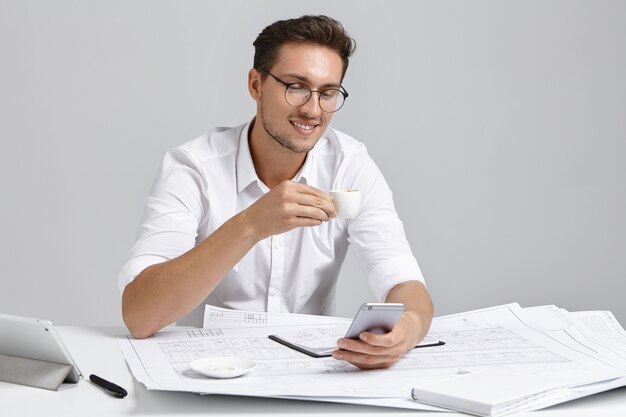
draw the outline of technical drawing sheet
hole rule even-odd
[[[245,314],[227,318],[228,323],[220,322],[218,313],[211,321],[211,328],[164,331],[144,340],[120,339],[121,349],[136,379],[150,389],[238,395],[300,398],[424,409],[434,408],[409,401],[412,388],[423,383],[448,378],[459,373],[505,365],[527,372],[565,379],[572,386],[617,380],[626,374],[614,357],[606,359],[590,352],[593,348],[579,348],[592,342],[580,332],[571,334],[581,340],[555,338],[551,331],[536,326],[537,320],[548,313],[540,311],[528,315],[517,303],[436,318],[433,322],[429,336],[444,341],[446,345],[412,350],[391,369],[362,371],[348,363],[330,358],[311,358],[272,341],[266,336],[298,326],[335,326],[337,322],[325,323],[311,319],[302,324],[293,316],[289,326],[275,325],[262,320],[245,321]],[[258,366],[246,376],[229,380],[212,380],[189,370],[188,362],[206,356],[232,356],[252,358]]]
[[[227,309],[206,304],[203,323],[203,328],[212,328],[216,327],[223,328],[260,327],[283,326],[295,326],[300,327],[312,325],[327,324],[348,324],[352,319],[327,316],[285,313],[258,312],[235,310]]]

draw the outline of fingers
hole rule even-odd
[[[307,219],[318,220],[321,222],[324,222],[330,220],[328,213],[321,209],[314,207],[303,205],[295,205],[292,215],[297,216],[296,222],[299,223],[301,218]]]
[[[298,195],[296,202],[298,204],[299,216],[319,219],[325,221],[335,217],[336,215],[334,207],[330,206],[330,207],[318,198],[304,195]]]
[[[406,351],[399,345],[392,347],[373,346],[361,341],[348,339],[339,339],[338,346],[343,350],[337,350],[331,354],[334,359],[346,361],[362,369],[368,369],[387,368],[391,366],[401,359]]]
[[[343,338],[338,341],[337,345],[340,349],[352,352],[374,355],[387,355],[404,354],[402,343],[387,346],[375,345],[363,341]]]
[[[298,206],[289,206],[291,215],[300,217],[304,217],[326,221],[332,218],[336,217],[336,209],[329,195],[313,187],[295,182],[291,181],[284,181],[278,188],[277,192],[281,193],[281,200],[286,203],[294,203]]]
[[[392,347],[397,345],[401,343],[402,339],[397,331],[393,331],[383,334],[377,334],[368,332],[364,332],[359,335],[360,339],[370,345],[385,347]]]
[[[334,359],[343,360],[363,370],[372,369],[381,369],[388,368],[392,366],[401,359],[401,357],[387,356],[376,356],[353,353],[351,352],[337,351],[332,354]]]
[[[248,223],[258,241],[268,236],[283,233],[298,227],[310,227],[317,226],[336,216],[336,210],[330,196],[313,187],[292,181],[284,181],[262,197],[244,211],[243,220]]]
[[[381,334],[364,332],[359,335],[359,340],[343,338],[338,340],[337,345],[341,350],[333,352],[332,357],[336,359],[348,361],[361,369],[365,369],[388,368],[401,359],[406,352],[413,348],[419,339],[419,335],[422,330],[411,326],[409,321],[403,316],[389,333]]]
[[[302,206],[313,207],[324,211],[328,218],[332,218],[336,217],[336,208],[330,196],[327,194],[313,187],[304,184],[294,183],[296,192],[295,202]]]
[[[306,204],[302,204],[295,201],[282,201],[276,207],[284,219],[291,222],[293,227],[299,226],[303,225],[302,221],[313,220],[317,221],[316,225],[321,223],[330,219],[329,214],[321,208]]]

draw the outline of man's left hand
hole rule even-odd
[[[341,350],[334,351],[332,355],[334,359],[347,361],[361,369],[389,368],[402,358],[406,352],[415,347],[422,337],[424,321],[420,314],[414,311],[405,311],[390,332],[383,334],[378,334],[367,332],[360,333],[359,340],[342,338],[338,340],[337,345]]]

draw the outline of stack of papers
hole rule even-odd
[[[207,306],[203,329],[185,329],[160,332],[148,339],[136,340],[130,337],[119,340],[122,351],[135,378],[149,389],[300,399],[351,403],[426,410],[444,410],[412,399],[413,390],[470,373],[506,366],[509,370],[544,380],[559,380],[560,388],[552,392],[548,386],[543,391],[551,393],[530,405],[530,409],[537,409],[626,385],[626,334],[610,312],[568,312],[555,306],[522,308],[516,303],[436,318],[431,327],[429,338],[444,341],[445,345],[411,350],[394,366],[385,370],[362,371],[348,363],[330,358],[313,358],[270,340],[270,334],[287,334],[303,329],[325,332],[338,325],[348,323],[351,319],[291,314],[276,314],[228,310]],[[258,364],[254,370],[242,377],[230,380],[211,380],[191,370],[188,363],[194,360],[211,356],[233,356],[252,359]],[[531,395],[521,391],[513,393],[516,398]],[[450,408],[449,403],[439,404]]]
[[[538,377],[532,374],[517,372],[506,367],[499,367],[465,374],[446,380],[413,388],[412,395],[414,399],[421,402],[481,416],[489,416],[498,417],[535,408],[548,398],[563,395],[568,388],[567,382],[547,377]]]

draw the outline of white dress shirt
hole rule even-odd
[[[349,220],[332,219],[318,226],[298,228],[259,241],[225,276],[204,302],[218,306],[243,310],[334,315],[336,283],[349,243],[366,273],[365,277],[381,303],[396,284],[411,280],[425,281],[407,242],[402,224],[396,212],[388,185],[363,145],[347,135],[329,127],[312,150],[308,153],[304,165],[292,180],[310,185],[325,192],[335,189],[356,189],[362,192],[361,208],[357,216]],[[248,146],[248,123],[234,128],[217,128],[198,138],[171,150],[166,154],[148,197],[137,239],[119,276],[120,291],[148,266],[178,257],[208,237],[227,220],[248,207],[270,190],[257,176]],[[178,324],[202,325],[204,303]]]

